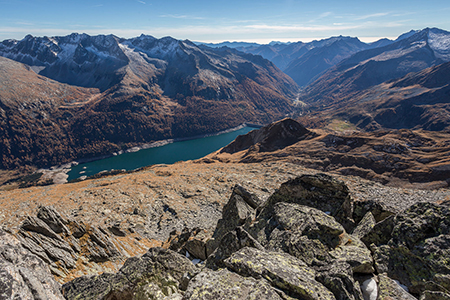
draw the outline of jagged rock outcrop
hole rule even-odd
[[[181,292],[187,288],[187,281],[200,271],[189,259],[173,251],[160,248],[152,248],[145,255],[128,259],[117,274],[106,273],[96,276],[89,276],[81,277],[63,285],[62,290],[66,299],[165,299],[181,299]]]
[[[341,181],[339,181],[328,175],[324,174],[316,175],[304,175],[293,179],[281,185],[278,191],[271,196],[261,209],[258,219],[266,219],[274,212],[274,206],[278,203],[291,203],[303,206],[313,207],[334,218],[338,222],[342,224],[348,231],[354,227],[353,214],[353,203],[350,197],[348,187]]]
[[[248,299],[277,300],[285,298],[279,295],[277,291],[272,288],[269,283],[249,277],[245,277],[229,271],[226,269],[222,269],[218,271],[213,271],[206,269],[193,278],[190,283],[183,299],[224,299]]]
[[[67,299],[302,299],[372,300],[377,299],[448,299],[450,283],[449,248],[450,206],[448,201],[440,204],[430,203],[418,203],[405,210],[390,215],[378,221],[371,212],[367,212],[357,223],[353,221],[360,212],[352,210],[354,203],[346,185],[340,181],[322,174],[300,176],[285,183],[265,202],[259,201],[242,187],[235,186],[214,234],[209,243],[204,231],[200,229],[186,230],[176,236],[174,232],[166,245],[177,251],[152,248],[144,256],[129,258],[117,274],[107,273],[97,276],[84,276],[67,283],[62,288],[64,295]],[[37,215],[43,217],[34,223],[43,222],[49,227],[42,226],[41,232],[48,232],[51,224],[59,224],[56,228],[71,228],[58,218],[44,217],[55,214],[47,209]],[[196,257],[207,258],[205,263],[192,262],[185,253],[195,254],[194,248],[200,250]],[[207,255],[208,245],[214,245],[213,252]],[[26,228],[35,228],[32,222],[28,221]],[[190,242],[197,246],[189,249]]]
[[[366,244],[370,244],[374,259],[377,272],[386,275],[402,284],[413,294],[426,299],[436,292],[449,294],[450,288],[450,264],[448,260],[450,253],[450,206],[448,201],[441,204],[429,203],[419,203],[412,206],[403,212],[376,224],[372,231],[368,233],[364,239]]]
[[[67,219],[62,216],[51,206],[41,206],[36,217],[28,216],[23,222],[17,235],[24,247],[48,264],[52,273],[58,277],[63,278],[69,274],[72,269],[76,268],[78,262],[88,262],[101,263],[107,261],[118,259],[122,259],[127,256],[124,251],[118,247],[119,243],[115,243],[115,238],[105,230]]]
[[[261,128],[260,130],[255,130],[245,135],[238,136],[234,141],[219,151],[222,153],[233,153],[248,149],[248,153],[255,152],[269,152],[284,148],[297,142],[304,139],[310,138],[315,136],[315,134],[293,119],[287,118],[282,120]]]
[[[22,246],[19,240],[13,236],[0,229],[0,299],[40,299],[57,300],[64,299],[61,293],[59,283],[57,283],[51,274],[45,262],[37,256],[33,254]]]
[[[229,201],[224,207],[222,213],[222,217],[218,222],[212,238],[207,242],[207,248],[208,256],[218,247],[223,237],[229,232],[244,224],[246,220],[255,218],[256,208],[263,203],[257,196],[250,193],[241,186],[237,185],[233,189],[233,191]]]
[[[231,270],[244,276],[251,276],[257,279],[265,278],[273,286],[279,288],[292,297],[303,299],[335,299],[333,294],[324,286],[315,280],[316,275],[316,271],[308,267],[305,262],[285,253],[263,251],[253,248],[246,247],[236,252],[229,258],[225,261],[225,265]]]

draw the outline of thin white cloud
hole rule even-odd
[[[255,25],[248,25],[244,27],[255,30],[263,30],[272,31],[287,32],[296,31],[315,32],[324,31],[337,30],[343,30],[360,28],[362,25],[349,25],[341,24],[333,26],[321,25],[315,26],[293,25],[276,25],[260,24]]]
[[[167,14],[164,14],[166,15],[160,15],[161,18],[167,18],[184,19],[191,19],[200,20],[205,19],[202,17],[200,17],[187,15]]]
[[[34,24],[30,22],[27,22],[23,21],[21,22],[17,22],[14,24],[19,25],[30,26],[34,26]]]
[[[395,27],[399,28],[405,25],[400,22],[380,22],[366,21],[355,24],[343,23],[336,23],[332,25],[289,24],[281,25],[274,25],[261,23],[255,24],[212,25],[190,26],[181,25],[173,27],[142,27],[130,29],[105,27],[99,28],[77,26],[73,26],[65,28],[39,27],[0,27],[0,41],[11,38],[20,39],[29,34],[36,36],[62,36],[67,35],[73,32],[86,33],[90,35],[109,34],[113,34],[120,37],[128,38],[138,36],[143,33],[158,37],[171,36],[178,39],[187,39],[206,42],[211,41],[237,40],[256,41],[258,42],[275,40],[284,41],[307,41],[324,38],[335,35],[344,34],[353,35],[350,33],[362,32],[366,29],[380,28],[380,30],[385,29],[389,29],[389,36],[397,34],[397,31],[390,29]],[[380,33],[376,33],[378,39]],[[399,30],[398,34],[403,33]]]
[[[136,1],[138,2],[145,5],[146,3],[146,2],[139,0]]]
[[[307,23],[314,23],[318,21],[322,21],[324,19],[332,16],[335,17],[333,12],[328,11],[328,12],[321,13],[320,15],[315,18],[308,21]]]
[[[334,13],[330,12],[325,12],[321,14],[320,13],[319,18],[325,18],[330,16]]]
[[[377,13],[371,14],[360,16],[355,18],[355,20],[365,20],[371,18],[375,18],[382,17],[386,16],[390,14],[390,12],[383,12],[381,13]]]

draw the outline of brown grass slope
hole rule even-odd
[[[342,175],[354,175],[392,185],[407,185],[411,183],[417,183],[423,186],[448,186],[450,176],[450,134],[441,132],[403,130],[377,131],[369,133],[361,132],[356,132],[349,134],[327,132],[323,130],[309,130],[292,119],[285,119],[239,137],[229,145],[218,152],[210,155],[209,159],[227,162],[256,163],[274,161],[281,161],[293,163],[323,171],[338,173]],[[289,139],[285,136],[296,137]]]
[[[445,63],[440,65],[431,67],[418,72],[408,74],[400,79],[389,81],[355,93],[350,97],[309,114],[300,118],[302,122],[313,127],[325,126],[335,120],[344,120],[363,130],[370,131],[382,129],[422,129],[432,131],[450,131],[450,63]]]

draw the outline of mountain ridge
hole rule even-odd
[[[76,107],[61,104],[53,113],[48,115],[51,125],[45,129],[51,136],[56,128],[63,126],[67,137],[60,141],[67,149],[67,157],[57,156],[60,164],[79,158],[102,156],[141,144],[162,139],[193,136],[217,132],[235,127],[245,122],[263,123],[272,121],[290,112],[291,104],[297,93],[297,85],[269,61],[259,57],[229,49],[215,49],[198,47],[189,41],[182,41],[167,37],[160,39],[144,35],[131,39],[121,39],[112,35],[90,36],[86,34],[73,34],[65,37],[39,38],[28,36],[21,41],[7,41],[0,44],[0,54],[5,55],[5,50],[17,59],[33,63],[27,68],[31,79],[36,76],[31,70],[63,83],[98,89],[97,95],[89,101],[81,103]],[[49,155],[53,150],[45,148],[45,143],[41,143],[38,154],[26,153],[26,147],[35,140],[28,140],[28,132],[22,140],[9,137],[2,141],[2,149],[8,149],[8,143],[20,147],[25,150],[9,152],[2,156],[1,168],[13,168],[25,163],[49,167],[46,160],[38,160],[36,156]],[[23,130],[28,131],[37,124],[35,119],[25,113]],[[19,115],[23,113],[12,109],[7,112],[12,115]],[[14,101],[23,102],[28,100],[19,95]],[[6,94],[0,101],[10,101],[11,95]]]
[[[445,48],[440,46],[443,42],[444,46],[450,39],[450,33],[436,28],[433,29],[427,28],[410,36],[399,40],[394,43],[380,48],[376,48],[358,52],[334,66],[306,88],[302,98],[306,102],[310,104],[325,105],[329,105],[336,101],[342,101],[351,97],[356,92],[384,82],[405,76],[407,73],[420,71],[426,68],[443,63],[450,60],[450,47]]]

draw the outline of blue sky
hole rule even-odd
[[[38,36],[54,36],[65,35],[75,32],[92,34],[113,34],[125,38],[137,36],[142,33],[152,35],[159,38],[165,36],[204,42],[243,41],[267,43],[273,40],[280,41],[309,41],[337,35],[355,36],[364,41],[373,41],[383,37],[393,38],[412,29],[422,29],[426,27],[436,27],[450,31],[450,1],[431,0],[427,1],[405,0],[350,1],[290,0],[266,1],[224,0],[167,0],[163,1],[141,0],[91,0],[87,1],[49,0],[0,0],[0,41],[11,38],[20,40],[27,34]]]

